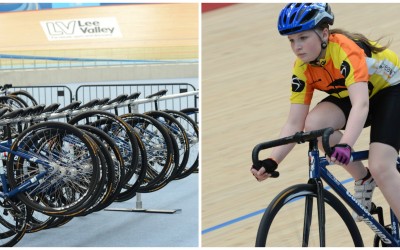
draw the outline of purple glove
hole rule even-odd
[[[351,147],[347,144],[338,144],[333,147],[333,152],[331,156],[331,158],[334,158],[342,164],[346,165],[350,162],[351,156],[351,151],[352,151]]]

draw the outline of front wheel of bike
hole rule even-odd
[[[310,184],[299,184],[286,189],[276,196],[265,211],[258,229],[256,241],[256,247],[274,246],[297,247],[320,247],[320,238],[318,221],[317,200],[317,190],[316,185]],[[357,226],[350,213],[339,199],[330,192],[323,189],[325,209],[325,240],[326,246],[354,246],[359,247],[363,246],[363,241]]]

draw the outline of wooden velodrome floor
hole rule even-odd
[[[281,178],[258,183],[250,173],[251,151],[256,144],[271,139],[276,139],[286,118],[289,106],[291,67],[295,58],[286,37],[280,37],[276,29],[276,19],[284,3],[271,3],[251,4],[234,4],[228,7],[202,14],[202,97],[201,101],[202,115],[202,145],[201,149],[202,183],[202,247],[250,247],[254,245],[258,224],[262,216],[261,212],[280,191],[291,185],[307,181],[307,145],[298,145],[280,166]],[[398,16],[400,4],[351,4],[333,3],[332,8],[336,18],[334,27],[363,33],[373,40],[385,35],[392,41],[391,48],[400,53],[400,20]],[[347,173],[338,166],[331,167],[339,180],[348,182],[347,187],[352,189],[353,181]],[[363,224],[358,223],[366,246],[372,246],[373,232]],[[366,149],[368,145],[368,128],[363,133],[357,144],[356,149]],[[374,195],[373,200],[380,205],[387,206],[378,188]],[[342,228],[336,228],[332,235],[339,240],[343,235]],[[282,227],[289,227],[293,225],[289,216],[286,221],[282,221]],[[325,95],[317,94],[314,99],[313,105]],[[351,246],[345,242],[340,242],[338,246]]]

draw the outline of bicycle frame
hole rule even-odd
[[[325,156],[320,156],[320,151],[318,148],[318,138],[322,139],[322,145],[327,155],[332,155],[332,150],[329,143],[329,136],[334,132],[334,128],[326,128],[318,130],[310,131],[305,132],[301,131],[294,134],[294,135],[266,142],[260,143],[253,148],[252,157],[253,166],[256,170],[262,167],[262,161],[258,160],[260,151],[271,148],[292,143],[302,143],[309,142],[309,148],[308,152],[309,160],[309,184],[315,184],[316,188],[320,241],[320,246],[325,246],[325,215],[322,179],[342,198],[345,203],[359,215],[363,217],[363,221],[367,224],[376,235],[374,242],[375,245],[379,244],[379,238],[386,246],[400,246],[400,239],[398,225],[399,221],[390,208],[391,231],[389,232],[385,227],[382,215],[382,208],[373,209],[378,212],[379,221],[372,217],[371,213],[360,204],[355,198],[334,176],[326,167],[331,164],[326,160]],[[352,161],[360,161],[368,159],[368,155],[369,151],[352,152]],[[309,224],[310,220],[307,209],[308,205],[308,201],[306,199],[306,211],[304,221],[305,228],[303,234],[303,243],[309,233]],[[278,177],[280,172],[272,171],[270,177]],[[396,167],[400,172],[400,158],[398,158]]]
[[[399,232],[398,225],[398,220],[391,209],[390,210],[392,231],[390,233],[372,216],[368,210],[364,208],[344,186],[332,175],[326,167],[331,164],[326,160],[325,156],[320,156],[316,138],[310,141],[309,156],[309,174],[310,180],[316,182],[318,188],[322,188],[322,182],[320,182],[320,179],[324,180],[342,199],[347,204],[359,215],[363,217],[363,221],[379,236],[382,241],[389,246],[400,246]],[[353,152],[352,155],[353,161],[359,161],[368,159],[368,151],[360,151],[358,152]],[[323,201],[323,197],[318,197],[319,200]],[[322,191],[317,194],[322,196]],[[325,215],[323,214],[322,220]],[[321,183],[319,186],[318,183]],[[324,229],[320,229],[320,231]]]
[[[21,192],[25,191],[39,183],[40,180],[47,174],[47,170],[42,172],[26,181],[18,186],[12,190],[8,191],[8,184],[4,168],[3,161],[2,163],[3,157],[0,161],[0,177],[2,184],[2,191],[0,191],[0,197],[5,198],[10,198]],[[47,162],[37,158],[38,157],[33,157],[27,154],[16,151],[12,151],[10,148],[11,142],[7,141],[0,143],[0,152],[5,153],[11,153],[15,155],[25,159],[31,162],[37,163],[43,165],[45,169],[51,168],[51,165]]]

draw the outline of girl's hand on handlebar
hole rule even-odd
[[[271,174],[265,172],[265,168],[263,167],[259,168],[261,169],[259,170],[256,169],[252,166],[250,170],[253,175],[257,180],[258,181],[260,182],[269,178],[270,176],[271,178]]]
[[[275,177],[275,178],[279,176],[279,173],[274,171],[277,169],[278,165],[276,161],[271,158],[269,158],[258,162],[260,163],[258,164],[259,168],[253,165],[251,169],[252,174],[253,174],[258,181],[262,181],[270,177]]]
[[[339,165],[348,165],[351,160],[351,152],[352,150],[350,146],[346,144],[336,144],[332,149],[332,153],[331,157],[327,157],[329,162],[332,162]]]

